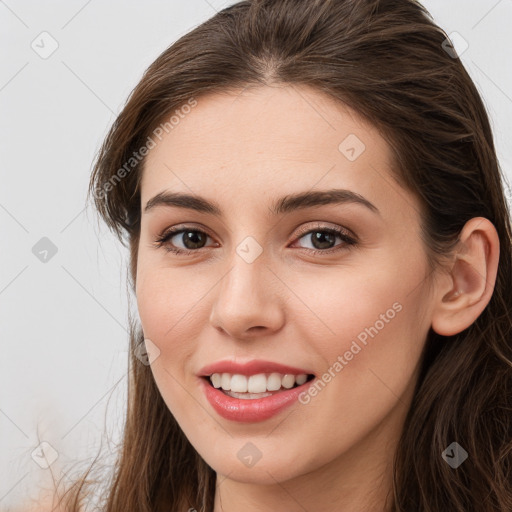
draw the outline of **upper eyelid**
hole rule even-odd
[[[343,226],[339,225],[329,225],[329,223],[320,221],[316,221],[316,225],[302,228],[302,227],[298,228],[299,230],[300,236],[307,234],[312,231],[319,230],[324,230],[328,231],[331,230],[336,232],[340,231],[344,233],[353,238],[357,238],[355,234],[349,229]]]

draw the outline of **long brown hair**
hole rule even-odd
[[[427,11],[415,0],[246,0],[226,8],[175,42],[150,65],[113,125],[97,155],[89,190],[104,221],[131,250],[131,286],[135,284],[141,211],[139,186],[145,159],[132,156],[154,139],[156,127],[181,113],[184,105],[201,100],[202,95],[256,85],[286,84],[308,86],[350,106],[380,130],[394,152],[396,180],[418,197],[422,206],[422,232],[425,248],[433,269],[455,245],[463,225],[477,215],[492,221],[500,240],[500,261],[494,292],[486,309],[470,327],[451,337],[440,336],[431,329],[426,341],[420,374],[394,462],[393,512],[512,511],[512,267],[510,215],[487,113],[472,80],[453,51],[447,51],[446,35],[433,21]],[[186,511],[190,507],[202,512],[213,511],[216,475],[190,444],[160,396],[149,367],[135,358],[134,351],[143,338],[140,326],[133,324],[130,337],[129,392],[124,438],[104,504],[106,512]],[[458,469],[452,469],[440,455],[452,441],[457,441],[470,456]],[[87,499],[87,480],[84,476],[67,495],[69,510],[77,510],[80,502]]]

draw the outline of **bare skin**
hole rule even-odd
[[[460,252],[454,254],[446,270],[430,273],[420,232],[419,201],[392,178],[391,150],[378,131],[349,109],[310,89],[279,85],[199,98],[197,106],[148,153],[141,185],[142,217],[136,283],[137,301],[144,334],[161,352],[151,367],[161,395],[195,449],[217,473],[215,512],[275,510],[329,512],[383,512],[390,509],[392,460],[417,379],[421,353],[430,327],[446,336],[463,330],[477,318],[489,301],[495,281],[499,250],[497,232],[487,219],[471,219],[463,229]],[[196,374],[203,365],[226,359],[243,362],[258,358],[310,369],[319,380],[330,368],[334,375],[308,403],[297,403],[266,421],[241,423],[221,418],[206,399]],[[273,215],[269,207],[284,195],[344,188],[362,197],[375,208],[356,202],[313,206]],[[219,205],[223,216],[161,204],[145,211],[148,201],[161,192],[195,194]],[[154,240],[173,225],[203,233],[204,245],[196,250],[185,246],[182,232],[158,247]],[[263,252],[249,264],[236,250],[248,236],[257,242]],[[244,464],[237,455],[249,440],[262,456],[251,468]],[[351,244],[324,229],[340,229],[355,241]],[[196,251],[187,255],[167,251],[171,247]],[[313,234],[324,234],[322,246],[314,245]],[[338,372],[332,368],[340,356],[344,362]]]

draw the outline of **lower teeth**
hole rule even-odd
[[[279,390],[270,392],[255,393],[227,391],[222,389],[218,389],[225,394],[231,397],[241,399],[255,399],[267,397],[279,392],[288,390],[288,388],[281,387]],[[293,387],[297,387],[295,384]],[[294,388],[289,388],[292,389]]]
[[[226,391],[222,390],[225,394],[229,396],[234,398],[245,399],[254,399],[267,397],[272,395],[273,393],[268,392],[258,393],[250,393],[246,392],[242,393],[230,391]]]

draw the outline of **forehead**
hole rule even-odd
[[[390,175],[391,155],[389,147],[376,128],[364,120],[349,107],[310,88],[294,86],[258,87],[198,97],[196,106],[179,116],[179,121],[160,136],[146,158],[141,185],[142,203],[164,190],[173,189],[207,195],[221,202],[238,198],[241,206],[252,196],[273,198],[280,192],[293,192],[314,188],[344,187],[366,196],[374,196],[376,203],[385,183],[390,187],[393,181]]]
[[[255,150],[290,157],[303,157],[312,152],[311,158],[321,149],[331,154],[338,152],[338,144],[349,134],[359,134],[371,146],[379,145],[381,150],[387,150],[384,140],[380,140],[376,129],[366,122],[354,111],[347,106],[313,89],[296,86],[246,88],[238,91],[216,93],[200,97],[195,107],[189,108],[180,115],[169,116],[173,121],[156,140],[157,146],[148,154],[148,164],[172,150],[176,153],[184,141],[191,150],[187,156],[192,159],[195,153],[203,153],[203,147],[207,146],[210,154],[216,157],[221,151],[224,158],[225,146],[229,146],[232,156],[241,156]]]

